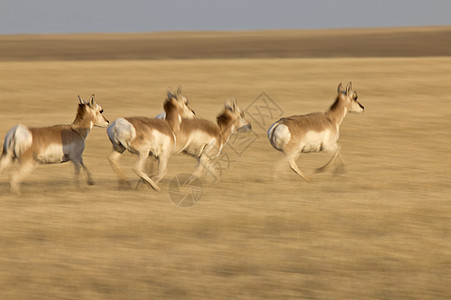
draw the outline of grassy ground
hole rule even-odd
[[[245,135],[232,145],[240,154],[227,147],[221,163],[223,170],[219,182],[202,181],[202,197],[197,204],[188,208],[177,207],[170,199],[168,192],[169,181],[178,174],[191,172],[196,164],[193,158],[183,155],[172,157],[161,194],[144,187],[138,191],[119,190],[115,177],[105,157],[112,151],[104,128],[94,128],[88,137],[84,158],[96,181],[96,186],[74,186],[72,164],[40,166],[23,184],[23,196],[9,194],[8,177],[14,167],[0,176],[0,295],[2,299],[112,299],[175,299],[263,299],[441,299],[450,297],[451,240],[450,165],[451,134],[449,127],[451,116],[451,58],[447,57],[397,58],[235,59],[83,61],[0,62],[1,133],[18,123],[39,126],[73,122],[78,94],[86,98],[94,92],[108,119],[135,115],[154,116],[161,111],[166,89],[181,84],[198,116],[213,120],[228,97],[237,97],[239,106],[246,108],[254,126],[254,134]],[[255,115],[255,99],[264,91],[280,109],[283,116],[326,110],[334,99],[337,84],[352,80],[366,111],[361,115],[348,115],[342,126],[341,143],[347,171],[337,177],[331,172],[314,175],[313,170],[327,161],[327,154],[303,154],[297,164],[315,181],[311,184],[305,183],[286,166],[275,181],[272,177],[273,165],[282,156],[268,144],[265,130],[277,116]],[[127,153],[121,162],[131,179],[138,180],[131,170],[137,157]]]

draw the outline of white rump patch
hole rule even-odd
[[[111,142],[114,143],[119,144],[123,146],[128,149],[129,149],[131,142],[135,139],[136,135],[136,130],[132,124],[123,118],[117,118],[107,129],[107,133]]]
[[[276,149],[280,151],[282,151],[285,145],[289,142],[291,138],[291,134],[289,130],[288,126],[276,122],[269,128],[267,134],[268,134],[268,138],[272,146]]]
[[[9,130],[5,137],[4,144],[4,152],[11,154],[15,157],[20,157],[22,153],[28,149],[32,144],[32,133],[25,125],[19,124],[18,125]]]

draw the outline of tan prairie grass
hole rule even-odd
[[[286,166],[274,182],[271,175],[274,163],[282,156],[269,145],[265,131],[254,122],[255,140],[239,157],[226,147],[232,161],[222,163],[225,169],[219,182],[204,182],[201,200],[190,208],[181,208],[172,203],[168,195],[169,180],[178,174],[191,172],[197,164],[193,158],[180,154],[172,158],[160,194],[144,186],[138,191],[119,190],[115,176],[105,158],[112,150],[104,128],[94,128],[87,138],[84,159],[97,184],[78,188],[73,183],[73,166],[69,164],[40,166],[22,185],[23,196],[9,194],[8,178],[14,167],[0,176],[0,295],[2,299],[264,299],[443,299],[451,296],[451,177],[449,170],[451,159],[451,57],[414,58],[344,58],[236,59],[6,62],[0,62],[0,133],[20,122],[33,126],[70,123],[75,116],[78,94],[85,97],[95,92],[97,102],[104,107],[104,115],[111,121],[120,116],[154,116],[161,112],[166,89],[181,84],[197,115],[213,121],[228,97],[236,97],[240,106],[247,107],[263,90],[287,115],[326,110],[333,102],[338,83],[351,80],[366,111],[360,115],[348,115],[341,128],[341,144],[347,172],[335,176],[332,171],[314,175],[313,170],[328,160],[325,154],[301,155],[298,165],[315,183],[305,183]],[[137,158],[127,153],[121,162],[134,184],[138,179],[131,169]]]

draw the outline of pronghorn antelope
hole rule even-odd
[[[271,125],[267,132],[268,139],[273,147],[277,150],[283,152],[292,170],[307,181],[310,181],[297,166],[296,161],[297,157],[302,153],[325,151],[333,154],[331,159],[323,166],[316,170],[318,173],[324,171],[340,154],[340,147],[337,142],[339,138],[339,128],[347,113],[347,112],[362,113],[365,109],[357,100],[357,92],[352,90],[352,84],[350,81],[345,90],[342,90],[342,84],[340,83],[337,89],[337,96],[335,101],[326,113],[319,112],[302,115],[297,115],[283,118]]]
[[[193,176],[200,177],[206,169],[211,172],[215,172],[212,168],[212,164],[216,158],[218,158],[233,132],[243,132],[251,130],[252,126],[245,118],[244,112],[238,107],[235,98],[232,102],[226,101],[224,110],[217,118],[217,125],[208,120],[200,119],[183,119],[177,141],[175,152],[183,152],[198,158],[198,164],[193,173]]]
[[[71,125],[57,125],[49,127],[29,128],[24,125],[20,124],[9,130],[4,140],[3,151],[0,161],[0,172],[16,159],[19,161],[19,168],[11,177],[10,183],[12,192],[20,193],[19,184],[38,164],[43,164],[62,163],[71,160],[74,164],[77,181],[82,166],[87,175],[87,182],[90,186],[94,184],[91,174],[83,162],[82,156],[85,145],[85,140],[93,126],[107,127],[109,122],[103,115],[103,107],[95,103],[94,95],[92,95],[88,104],[79,95],[79,103],[75,119]]]
[[[168,90],[167,97],[164,103],[165,119],[155,119],[144,117],[129,117],[116,119],[107,129],[108,136],[113,146],[113,151],[108,158],[112,168],[119,178],[119,184],[123,186],[129,186],[129,182],[126,176],[119,166],[119,159],[122,153],[126,150],[133,154],[138,154],[138,162],[134,170],[141,180],[148,182],[156,191],[160,191],[158,183],[165,175],[167,171],[167,163],[169,158],[173,153],[182,120],[182,118],[193,118],[195,114],[193,110],[189,107],[187,98],[183,96],[180,89],[174,94]],[[155,179],[151,179],[144,171],[146,158],[152,155],[158,159],[158,173]]]

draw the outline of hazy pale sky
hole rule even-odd
[[[188,1],[176,0],[66,0],[0,0],[0,34],[35,33],[121,32],[145,32],[191,30],[250,30],[273,29],[300,29],[366,27],[416,26],[433,25],[451,25],[451,0],[445,0],[372,0],[368,1],[350,0],[273,0],[223,0],[219,1],[199,0]]]

